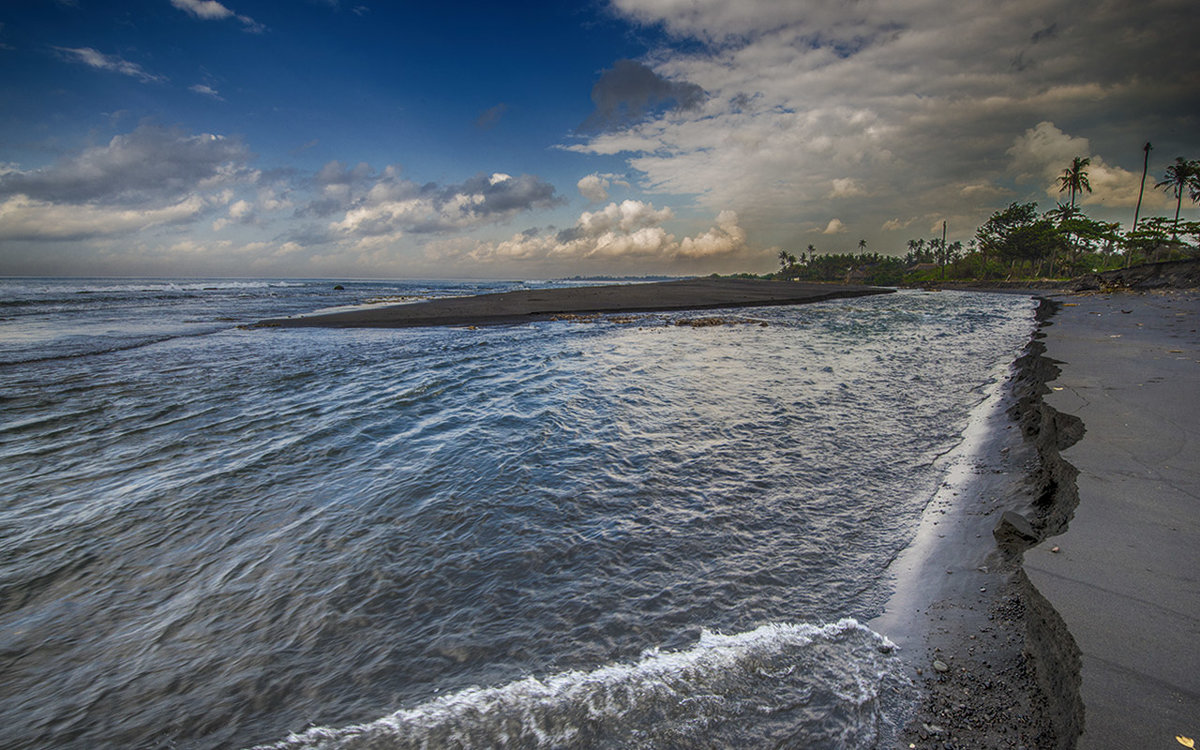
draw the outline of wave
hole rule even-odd
[[[875,747],[894,738],[913,686],[901,673],[893,643],[851,618],[828,624],[769,624],[731,636],[705,630],[693,648],[677,651],[647,650],[636,663],[607,665],[591,671],[568,671],[545,678],[529,677],[497,687],[476,687],[445,695],[367,723],[336,728],[315,727],[252,750],[341,750],[446,747],[738,747],[799,744],[835,748]]]
[[[0,369],[10,367],[77,359],[115,353],[125,352],[177,339],[200,337],[209,335],[230,329],[233,325],[229,322],[222,322],[219,326],[215,325],[199,330],[170,332],[157,335],[122,340],[118,339],[106,340],[102,337],[96,337],[83,346],[73,349],[61,349],[48,354],[43,353],[39,350],[20,350],[0,353]]]

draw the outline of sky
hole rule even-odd
[[[1043,211],[1066,199],[1054,180],[1076,155],[1089,157],[1091,191],[1080,198],[1089,217],[1130,225],[1138,195],[1147,141],[1153,144],[1141,215],[1174,215],[1175,198],[1152,186],[1176,156],[1200,159],[1200,16],[1193,0],[593,0],[589,2],[449,2],[186,0],[7,0],[0,8],[0,276],[99,276],[538,279],[581,275],[700,274],[771,270],[780,250],[838,252],[904,253],[909,239],[941,235],[966,243],[989,215],[1013,202],[1037,201]],[[1200,218],[1185,196],[1183,217]]]

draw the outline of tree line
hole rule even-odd
[[[858,253],[823,253],[811,244],[798,256],[784,250],[778,251],[779,271],[769,276],[780,279],[843,281],[887,285],[953,279],[994,279],[1067,278],[1082,273],[1169,259],[1200,257],[1200,221],[1180,221],[1183,199],[1200,204],[1200,161],[1177,157],[1153,187],[1169,192],[1176,202],[1173,218],[1158,216],[1141,218],[1141,190],[1132,226],[1125,231],[1120,224],[1091,219],[1077,204],[1080,195],[1092,192],[1088,172],[1090,157],[1075,157],[1056,180],[1067,200],[1042,213],[1036,202],[1014,203],[992,214],[965,247],[959,240],[948,244],[943,237],[909,239],[905,256],[867,252],[865,239],[858,242]],[[1145,188],[1151,144],[1146,143],[1142,184]]]

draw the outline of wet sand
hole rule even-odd
[[[983,432],[970,452],[958,451],[948,480],[929,506],[915,544],[893,563],[898,588],[884,615],[870,624],[899,643],[923,699],[900,747],[1142,748],[1180,746],[1174,736],[1200,738],[1200,419],[1200,294],[1194,290],[1103,294],[1048,294],[1039,313],[1046,320],[1000,395],[971,429]]]
[[[262,327],[386,327],[455,326],[511,324],[550,319],[555,316],[600,313],[654,312],[800,304],[842,298],[888,293],[895,290],[870,286],[733,279],[704,278],[665,282],[548,289],[430,300],[409,304],[382,306],[332,313],[261,321],[256,325]]]

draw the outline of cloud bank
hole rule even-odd
[[[1102,217],[1129,221],[1136,198],[1143,143],[1173,133],[1177,140],[1200,123],[1195,91],[1200,90],[1200,49],[1190,39],[1195,9],[1177,0],[1155,0],[1139,5],[1051,0],[1039,3],[949,4],[915,0],[848,4],[835,0],[783,4],[772,0],[612,0],[613,11],[635,23],[664,31],[672,41],[647,57],[649,70],[661,81],[686,81],[705,93],[685,108],[618,123],[565,147],[584,154],[622,157],[654,194],[690,196],[709,211],[735,209],[761,243],[799,246],[829,230],[833,210],[851,237],[868,237],[873,247],[900,246],[904,233],[948,219],[952,230],[968,236],[990,212],[1014,199],[1057,200],[1053,178],[1075,155],[1092,155],[1092,192],[1082,199]],[[1164,49],[1180,50],[1181,58],[1167,65],[1161,56]]]

